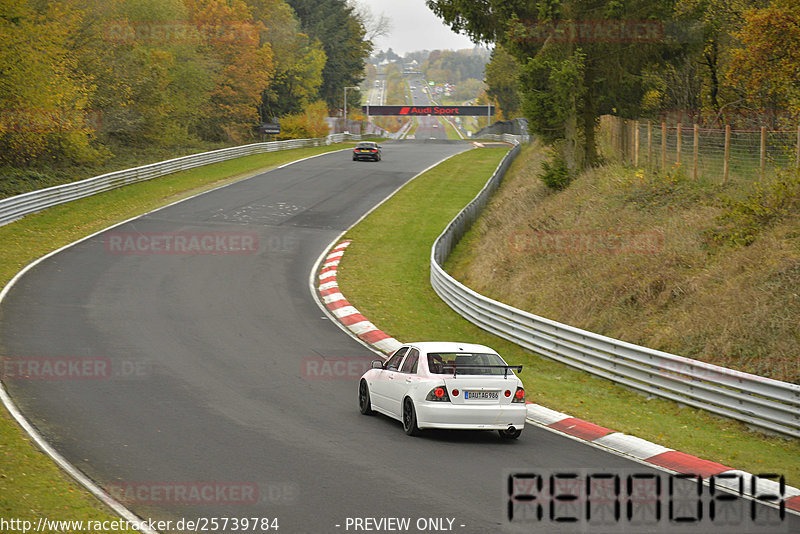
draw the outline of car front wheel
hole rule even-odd
[[[420,430],[417,425],[417,419],[413,403],[410,398],[406,398],[404,402],[403,413],[403,425],[405,433],[410,436],[415,436],[419,434]]]
[[[366,415],[371,415],[374,413],[371,407],[371,402],[368,385],[365,380],[361,380],[359,388],[359,407],[361,414]]]

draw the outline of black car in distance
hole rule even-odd
[[[381,161],[381,148],[376,142],[359,142],[353,150],[353,161],[365,160]]]

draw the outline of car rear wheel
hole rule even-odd
[[[415,436],[419,434],[420,430],[417,425],[417,419],[413,403],[410,398],[406,398],[403,407],[403,425],[405,433],[410,436]]]
[[[359,387],[359,407],[361,414],[366,415],[371,415],[374,413],[371,407],[371,402],[368,385],[365,380],[361,380]]]
[[[518,438],[521,434],[521,429],[514,429],[513,431],[508,429],[498,431],[501,438],[508,440],[514,440]]]

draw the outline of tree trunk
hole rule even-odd
[[[719,91],[719,82],[717,69],[718,65],[718,47],[716,39],[712,39],[710,51],[705,52],[704,55],[710,74],[710,91],[709,96],[711,106],[715,113],[719,111],[718,95]]]
[[[596,165],[598,159],[597,155],[596,138],[596,121],[594,85],[594,81],[595,77],[591,59],[587,59],[584,71],[584,95],[581,110],[581,126],[584,134],[583,153],[583,168],[590,168]]]
[[[563,149],[563,154],[566,165],[572,175],[576,175],[579,170],[579,162],[577,161],[578,137],[578,118],[577,116],[578,112],[576,99],[574,95],[570,98],[571,111],[568,116],[565,123],[565,137]]]

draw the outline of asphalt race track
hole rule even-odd
[[[218,517],[278,518],[281,533],[356,532],[354,518],[410,518],[409,532],[443,532],[451,524],[426,519],[453,519],[451,531],[468,533],[505,530],[507,469],[572,471],[582,468],[658,473],[641,465],[530,425],[517,442],[507,443],[491,432],[430,432],[418,438],[406,437],[400,424],[383,417],[364,417],[357,410],[357,372],[335,366],[344,358],[363,365],[375,356],[324,317],[308,288],[309,274],[319,256],[336,236],[413,175],[445,157],[470,147],[469,143],[384,143],[383,162],[351,162],[350,152],[338,152],[291,165],[153,212],[59,253],[35,267],[16,284],[0,308],[0,354],[15,363],[23,376],[6,376],[5,385],[26,416],[65,457],[143,517],[177,520]],[[649,526],[611,525],[611,532],[694,532],[668,520],[666,507],[661,520]],[[545,519],[513,532],[575,532],[576,526]],[[767,528],[770,532],[799,532],[797,516]],[[44,368],[71,361],[78,368],[64,376],[46,374]],[[166,239],[174,248],[179,237],[187,240],[179,253],[164,250]],[[192,239],[199,240],[203,254],[192,253]],[[749,502],[737,501],[741,510],[749,510]],[[721,531],[707,524],[697,531]],[[334,371],[324,374],[326,360]]]
[[[415,139],[418,141],[424,141],[430,139],[447,139],[448,137],[442,120],[434,116],[417,116],[418,126],[415,133]],[[432,104],[429,94],[423,89],[428,87],[423,77],[409,79],[408,83],[411,88],[411,105],[427,106]]]

